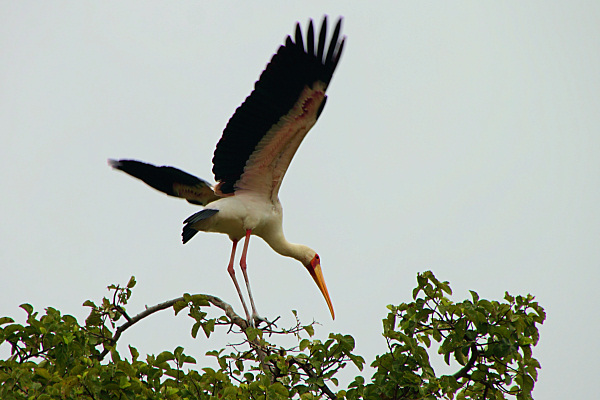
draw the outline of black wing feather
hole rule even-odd
[[[246,163],[256,146],[269,129],[291,110],[305,87],[311,87],[317,81],[329,84],[340,56],[343,40],[339,43],[340,19],[336,27],[337,36],[330,41],[327,58],[323,59],[326,44],[327,18],[325,17],[322,24],[318,44],[317,54],[314,53],[314,31],[310,20],[307,38],[307,47],[305,51],[299,24],[295,29],[295,43],[289,35],[285,40],[285,44],[278,49],[256,83],[253,91],[231,117],[216,148],[213,159],[213,171],[216,181],[220,182],[218,189],[223,194],[233,193],[235,189],[234,185],[243,173]]]
[[[326,16],[321,27],[319,38],[317,56],[318,60],[323,61],[324,48],[325,44],[326,35],[327,27],[326,20]]]
[[[304,49],[303,39],[301,30],[300,25],[299,23],[296,24],[295,37],[296,45],[300,48]]]
[[[314,32],[313,21],[311,20],[310,19],[309,24],[307,36],[307,49],[306,49],[308,54],[314,54]]]
[[[336,49],[341,28],[341,25],[339,20],[334,30],[334,32],[331,39],[331,44],[328,50],[328,52],[325,61],[326,63],[330,61],[330,60],[334,60],[334,53]]]
[[[170,196],[185,198],[189,203],[200,205],[204,205],[219,198],[214,193],[209,183],[197,177],[176,168],[168,166],[157,166],[135,160],[114,160],[110,159],[109,165],[130,175],[141,180],[150,186]]]

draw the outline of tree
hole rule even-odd
[[[297,316],[294,327],[282,330],[271,323],[260,329],[251,326],[221,299],[208,295],[185,295],[149,308],[134,316],[128,314],[126,306],[135,285],[133,276],[125,287],[111,285],[112,299],[104,298],[99,306],[88,300],[83,304],[91,310],[83,326],[73,317],[48,306],[42,316],[27,303],[20,306],[27,314],[26,324],[19,324],[9,317],[0,317],[0,346],[10,346],[11,355],[0,362],[0,399],[212,399],[264,398],[269,399],[500,399],[511,397],[529,400],[540,365],[531,352],[539,339],[538,326],[545,320],[545,313],[532,296],[511,296],[507,292],[502,302],[482,299],[472,290],[470,300],[455,303],[447,297],[452,293],[448,282],[440,282],[431,271],[418,274],[412,302],[388,306],[389,312],[383,323],[383,333],[388,349],[371,363],[376,370],[369,380],[359,375],[344,389],[339,389],[336,374],[351,361],[362,372],[365,359],[353,353],[355,343],[352,336],[332,333],[324,340],[314,338],[314,324],[302,325]],[[195,367],[196,361],[180,347],[141,359],[137,350],[129,344],[129,355],[120,354],[115,347],[122,332],[131,328],[139,321],[165,309],[173,309],[177,315],[186,310],[193,321],[192,336],[196,337],[201,328],[207,338],[217,330],[240,337],[242,344],[206,353],[216,359],[218,368]],[[447,363],[454,359],[460,366],[454,374],[437,376],[430,364],[429,354],[435,347]],[[275,334],[295,335],[298,346],[286,349],[272,342]],[[210,305],[219,308],[224,314],[217,318],[208,318],[205,309]]]

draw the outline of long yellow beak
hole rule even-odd
[[[310,273],[322,293],[326,301],[333,319],[335,319],[335,316],[333,307],[324,278],[322,272],[320,264],[316,264],[313,270],[314,274]]]

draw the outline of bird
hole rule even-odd
[[[214,186],[202,179],[171,166],[158,166],[133,159],[107,160],[110,166],[141,180],[150,186],[168,195],[185,199],[192,204],[204,207],[185,220],[181,238],[185,245],[198,231],[226,234],[233,243],[227,269],[239,296],[248,322],[265,321],[258,314],[250,287],[246,262],[249,243],[251,235],[260,237],[278,254],[299,260],[313,279],[324,298],[333,320],[336,316],[324,278],[319,255],[308,246],[287,242],[282,227],[283,210],[278,195],[281,183],[293,157],[304,138],[320,116],[327,100],[326,91],[340,59],[346,38],[341,33],[342,17],[338,18],[329,41],[327,41],[327,16],[324,16],[317,36],[311,18],[304,38],[300,23],[296,23],[294,33],[286,37],[256,82],[251,93],[236,110],[228,122],[214,152],[212,170],[216,182]],[[234,266],[237,245],[244,238],[240,264],[252,310],[251,316],[235,274]]]

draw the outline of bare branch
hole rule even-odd
[[[185,301],[184,297],[179,297],[174,299],[167,301],[145,309],[144,311],[132,317],[127,316],[121,307],[116,307],[116,310],[126,318],[127,322],[117,328],[114,335],[110,340],[113,346],[114,346],[124,331],[143,319],[159,311],[173,307],[176,303]],[[249,326],[247,321],[241,317],[233,310],[232,306],[215,296],[209,295],[201,295],[205,297],[208,302],[224,311],[226,316],[230,319],[232,323],[236,325],[243,331]],[[100,361],[107,355],[110,350],[106,347],[98,357]],[[264,356],[261,360],[264,360]]]

